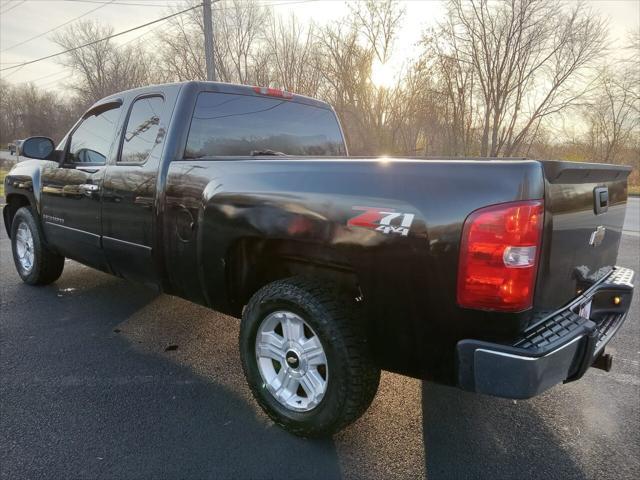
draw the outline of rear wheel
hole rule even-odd
[[[260,405],[274,421],[292,433],[303,436],[320,436],[333,434],[360,417],[368,407],[376,393],[380,372],[371,359],[363,328],[351,299],[319,282],[302,278],[292,278],[274,282],[264,287],[253,296],[243,314],[240,336],[240,347],[244,371],[253,394]]]
[[[49,250],[43,241],[42,236],[32,212],[28,207],[21,207],[16,213],[11,224],[12,251],[15,265],[20,276],[25,283],[32,285],[45,285],[56,281],[62,273],[65,258]]]

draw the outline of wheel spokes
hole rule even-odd
[[[322,401],[328,386],[328,360],[319,337],[307,323],[298,315],[290,311],[283,310],[273,312],[265,317],[259,327],[255,339],[255,353],[260,374],[269,393],[279,402],[291,410],[306,411],[313,409]]]
[[[277,378],[280,382],[280,386],[275,390],[275,396],[279,398],[285,402],[295,395],[299,385],[299,380],[291,375],[287,368],[281,368]]]
[[[326,356],[323,349],[318,337],[316,335],[305,341],[302,345],[304,357],[309,366],[326,365],[327,361]]]
[[[260,335],[259,341],[256,347],[257,353],[259,357],[268,358],[282,362],[285,354],[284,343],[284,339],[274,332],[262,332]]]
[[[302,322],[298,317],[294,317],[289,315],[285,315],[281,322],[284,338],[289,341],[298,342],[304,338],[304,327]]]
[[[305,392],[308,398],[310,403],[315,403],[316,399],[322,395],[324,391],[325,382],[319,373],[316,369],[310,369],[300,380],[300,384]]]
[[[24,222],[19,225],[15,235],[15,244],[16,252],[21,268],[27,271],[30,271],[33,265],[34,257],[34,240],[28,226]]]
[[[16,242],[19,243],[23,244],[26,243],[24,230],[20,229],[19,229],[16,234]]]

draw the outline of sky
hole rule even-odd
[[[80,16],[84,19],[96,19],[113,26],[116,33],[167,15],[171,6],[183,4],[176,0],[113,0],[120,5],[104,3],[110,0],[0,0],[0,69],[58,52],[60,48],[49,39],[52,33],[44,33]],[[414,0],[401,2],[406,10],[403,26],[395,46],[393,60],[396,69],[416,53],[415,45],[424,29],[435,25],[445,14],[444,2],[437,0]],[[640,0],[588,0],[586,4],[610,20],[610,40],[614,53],[624,45],[629,33],[640,31]],[[264,5],[271,9],[277,14],[288,15],[292,12],[303,21],[313,20],[320,24],[340,18],[348,14],[349,8],[345,0],[258,0]],[[63,89],[70,72],[53,59],[18,68],[1,71],[0,77],[13,84],[32,81],[39,87],[55,90]],[[114,39],[120,45],[146,32],[150,32],[159,25],[153,25]],[[41,37],[22,43],[37,35]],[[570,5],[573,0],[563,0]]]

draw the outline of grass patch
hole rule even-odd
[[[628,194],[633,195],[640,195],[640,185],[629,185],[628,188]]]
[[[4,197],[4,181],[5,177],[9,171],[10,170],[4,169],[0,169],[0,197]]]

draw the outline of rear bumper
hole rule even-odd
[[[457,343],[457,369],[459,386],[466,390],[502,397],[519,399],[532,397],[541,393],[554,385],[579,379],[603,352],[606,345],[614,336],[624,321],[630,306],[633,293],[633,270],[617,266],[609,275],[580,295],[564,308],[544,318],[531,327],[517,340],[509,344],[501,344],[469,339]],[[581,307],[591,302],[591,314],[587,319],[579,314]],[[620,302],[613,302],[617,296]]]

